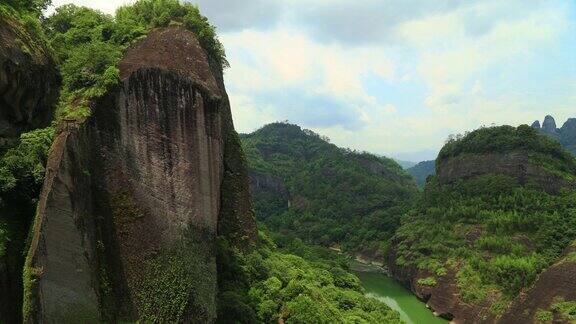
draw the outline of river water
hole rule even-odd
[[[449,322],[436,316],[411,292],[393,279],[384,273],[379,272],[359,271],[356,273],[360,279],[366,291],[368,296],[375,298],[383,302],[393,309],[400,313],[401,320],[409,324],[445,324]]]

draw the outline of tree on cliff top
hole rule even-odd
[[[39,17],[42,13],[52,2],[51,0],[4,0],[7,5],[20,12],[26,12],[35,13]]]
[[[228,66],[223,45],[219,42],[215,29],[200,12],[197,6],[187,3],[182,3],[177,0],[139,0],[133,4],[120,7],[114,17],[92,9],[69,4],[57,8],[54,14],[43,21],[43,28],[55,53],[61,64],[61,71],[64,83],[58,114],[67,118],[76,118],[89,114],[88,101],[92,98],[100,96],[119,81],[117,65],[122,56],[122,52],[131,44],[147,34],[152,28],[176,25],[181,26],[193,32],[210,58],[223,68]]]

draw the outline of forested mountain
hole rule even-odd
[[[339,246],[349,252],[361,252],[369,256],[378,255],[399,224],[399,218],[417,192],[415,184],[409,175],[393,160],[365,153],[361,153],[339,148],[314,132],[286,123],[273,123],[241,138],[248,161],[254,205],[258,220],[274,231],[300,238],[307,242],[328,246]]]
[[[576,156],[576,118],[570,118],[565,122],[561,128],[557,128],[556,123],[553,117],[547,114],[541,126],[539,121],[535,121],[532,125],[532,127],[538,130],[542,133],[553,138],[558,141],[569,151]]]
[[[435,159],[430,161],[424,161],[420,162],[414,166],[409,168],[406,170],[415,180],[419,187],[423,187],[426,182],[426,180],[430,175],[434,175],[436,171],[435,168]]]
[[[441,151],[437,160],[437,175],[427,183],[422,196],[402,220],[402,224],[395,235],[389,255],[389,266],[392,274],[420,296],[438,313],[461,322],[498,321],[505,323],[522,323],[544,321],[548,318],[566,322],[574,320],[576,294],[574,246],[576,237],[576,160],[556,142],[540,134],[534,129],[526,125],[516,128],[505,126],[479,129],[446,144]]]
[[[213,27],[194,5],[173,0],[140,0],[118,9],[114,17],[88,8],[65,4],[48,17],[40,17],[48,1],[9,1],[0,3],[0,173],[0,323],[114,323],[118,322],[183,323],[346,322],[399,323],[398,314],[380,301],[366,297],[357,277],[348,272],[346,261],[293,240],[284,241],[282,251],[263,233],[258,234],[250,200],[246,164],[238,136],[232,125],[231,109],[223,82],[223,70],[227,65],[225,54]]]

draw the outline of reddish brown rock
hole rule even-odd
[[[463,154],[439,162],[437,169],[437,173],[438,179],[441,184],[448,184],[453,183],[459,180],[464,180],[487,174],[493,174],[506,175],[511,177],[517,179],[520,184],[535,186],[550,193],[555,193],[566,187],[576,188],[576,184],[549,172],[531,162],[526,153],[522,152],[512,152],[508,153],[467,154]]]
[[[92,105],[93,117],[61,132],[52,149],[29,255],[28,269],[40,271],[36,290],[28,294],[32,309],[29,320],[35,322],[67,320],[66,310],[81,310],[86,322],[126,320],[193,322],[213,322],[216,311],[216,235],[225,236],[242,249],[256,242],[256,226],[251,208],[245,162],[237,135],[233,128],[229,104],[224,87],[220,67],[210,61],[191,32],[176,27],[155,30],[128,50],[120,64],[122,83]],[[58,233],[65,235],[70,246],[65,249]]]

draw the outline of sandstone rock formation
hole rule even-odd
[[[498,174],[507,175],[516,179],[520,184],[536,186],[550,193],[558,192],[561,189],[567,187],[576,187],[576,183],[568,180],[560,176],[553,174],[536,164],[531,162],[529,157],[525,152],[517,151],[519,152],[475,154],[464,154],[444,161],[440,161],[437,170],[438,181],[442,184],[450,184],[462,179],[467,179],[487,174]]]
[[[17,137],[21,132],[49,125],[52,118],[55,103],[58,98],[60,78],[55,65],[49,52],[40,41],[29,34],[24,26],[15,19],[0,14],[0,139]]]
[[[71,318],[88,322],[125,320],[191,322],[213,322],[216,314],[216,236],[224,235],[241,248],[255,243],[256,227],[250,204],[247,172],[238,137],[233,128],[229,104],[224,87],[221,68],[209,59],[192,33],[176,26],[155,30],[128,49],[120,65],[122,84],[92,105],[93,116],[84,121],[63,124],[52,148],[25,270],[25,320],[32,322],[61,322]]]

